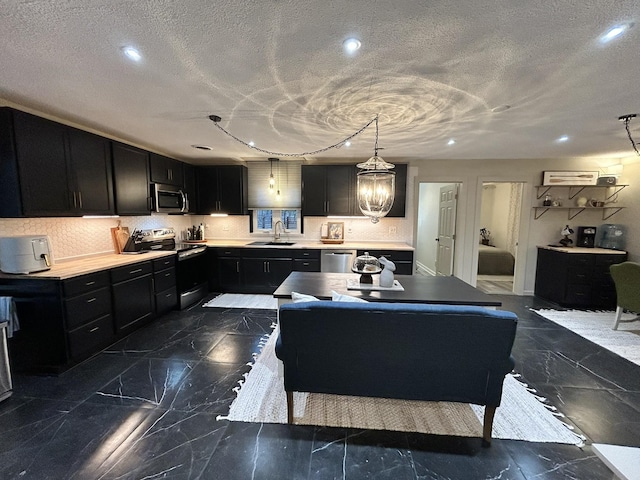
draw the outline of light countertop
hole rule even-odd
[[[12,274],[0,273],[0,279],[39,279],[62,280],[99,271],[159,258],[176,254],[176,251],[148,251],[142,254],[126,255],[110,254],[100,255],[78,259],[61,261],[54,263],[50,270],[29,274]],[[292,245],[250,245],[255,239],[248,240],[209,240],[202,244],[210,247],[267,248],[302,249],[300,248],[321,249],[384,250],[396,250],[413,251],[414,248],[405,243],[397,242],[346,242],[342,244],[324,244],[319,241],[302,241],[296,242]]]
[[[566,253],[589,254],[618,254],[623,255],[627,253],[626,251],[617,250],[600,248],[594,247],[595,248],[575,247],[558,247],[547,245],[539,245],[538,248],[556,251]]]

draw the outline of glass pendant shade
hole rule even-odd
[[[358,164],[357,167],[362,169],[357,175],[357,195],[358,205],[362,213],[371,219],[372,223],[378,223],[380,219],[388,214],[393,205],[395,192],[395,172],[389,170],[395,166],[386,162],[381,158],[376,155],[364,163]]]

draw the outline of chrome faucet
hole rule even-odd
[[[282,221],[278,220],[274,225],[274,242],[276,242],[280,240],[281,235],[285,230]],[[278,230],[278,226],[280,226],[280,233]]]

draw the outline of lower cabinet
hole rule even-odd
[[[616,295],[615,286],[609,272],[609,267],[613,264],[624,262],[628,255],[624,252],[603,253],[599,248],[595,253],[569,253],[539,247],[536,268],[535,295],[563,306],[587,308],[602,308],[613,309],[616,305]]]
[[[136,326],[145,322],[153,317],[155,308],[155,296],[153,282],[151,260],[111,270],[111,271],[115,332],[119,335],[130,332]]]
[[[284,280],[293,271],[293,258],[289,257],[266,257],[261,255],[256,258],[245,257],[242,261],[244,280],[243,289],[248,292],[255,293],[272,293]],[[263,252],[256,252],[259,254]]]
[[[367,252],[372,256],[379,258],[383,256],[394,263],[396,267],[394,274],[401,275],[413,275],[413,251],[395,250],[357,250],[357,255],[360,256]]]
[[[153,261],[153,278],[155,302],[155,311],[156,315],[161,315],[176,308],[178,304],[178,300],[176,284],[176,279],[175,256],[158,259]]]

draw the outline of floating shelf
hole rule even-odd
[[[533,207],[535,212],[534,219],[538,219],[544,215],[549,210],[568,210],[568,218],[570,221],[585,210],[601,210],[603,220],[606,220],[617,213],[625,207],[614,206],[616,207],[609,206],[599,207],[567,207],[537,206]]]
[[[630,185],[626,184],[617,184],[615,185],[552,185],[536,186],[537,190],[537,198],[539,199],[546,195],[552,188],[569,188],[569,199],[573,199],[586,188],[608,189],[612,189],[612,191],[608,191],[605,197],[605,201],[610,199],[616,195],[626,187]]]

